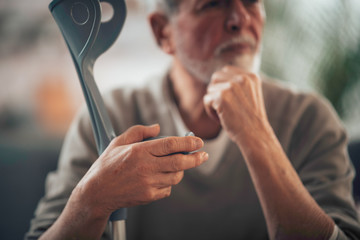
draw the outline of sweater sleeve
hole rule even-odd
[[[35,212],[35,217],[32,219],[29,232],[25,235],[25,239],[37,239],[54,223],[61,213],[64,208],[73,189],[98,157],[94,138],[92,132],[88,113],[84,106],[73,122],[64,141],[59,160],[57,170],[48,174],[45,185],[45,195],[40,201]],[[103,236],[106,240],[106,235]]]
[[[316,96],[310,95],[304,100],[299,108],[303,111],[295,126],[290,149],[290,157],[304,185],[318,204],[333,220],[339,229],[337,239],[360,239],[360,225],[359,220],[352,194],[352,183],[354,176],[354,169],[349,159],[347,151],[347,137],[339,119],[329,103]]]

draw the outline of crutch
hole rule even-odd
[[[103,152],[110,142],[115,136],[114,130],[93,76],[93,67],[97,58],[108,49],[115,41],[119,35],[123,26],[126,16],[126,6],[124,0],[100,0],[102,2],[106,2],[112,5],[114,12],[112,19],[106,22],[101,22],[101,6],[99,0],[53,0],[50,4],[49,8],[67,44],[76,68],[91,120],[94,134],[99,155]],[[112,228],[113,240],[126,240],[125,223],[127,208],[116,210],[110,217],[112,224]]]

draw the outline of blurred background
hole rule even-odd
[[[37,202],[43,193],[44,178],[49,170],[55,169],[63,138],[76,111],[83,102],[83,98],[78,79],[71,58],[61,35],[48,9],[49,0],[24,1],[20,0],[0,0],[0,190],[1,194],[0,211],[0,239],[21,239],[27,229]],[[262,70],[267,74],[285,81],[303,90],[317,92],[329,100],[340,116],[349,134],[354,165],[359,165],[360,159],[354,155],[359,154],[360,120],[360,0],[338,0],[296,1],[265,0],[267,15],[267,23],[265,27]],[[99,58],[95,66],[95,78],[99,87],[102,92],[126,83],[140,84],[149,76],[163,72],[170,61],[169,57],[158,50],[151,35],[146,19],[145,1],[137,0],[127,0],[128,16],[121,36],[110,50]],[[111,8],[103,4],[104,16],[111,16]],[[354,190],[360,191],[360,185],[356,183]]]

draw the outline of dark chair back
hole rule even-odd
[[[30,222],[34,215],[34,211],[40,198],[44,195],[44,182],[48,172],[56,169],[59,152],[59,148],[29,149],[21,148],[14,146],[0,144],[0,190],[1,194],[0,203],[0,239],[24,239],[25,233],[29,230]]]

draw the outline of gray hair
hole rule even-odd
[[[146,0],[148,11],[148,12],[152,12],[157,11],[163,12],[167,14],[171,14],[175,12],[176,12],[177,9],[180,1],[178,0]]]

